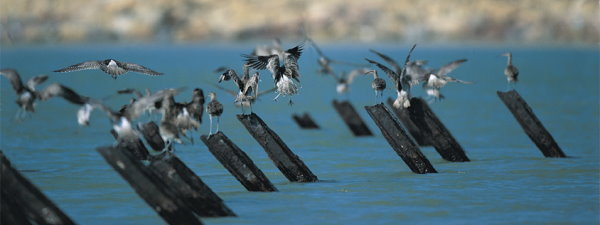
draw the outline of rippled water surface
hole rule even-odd
[[[195,144],[176,145],[176,154],[215,191],[239,217],[202,219],[207,224],[516,224],[598,224],[600,207],[599,194],[599,60],[597,47],[569,47],[533,48],[418,46],[413,58],[429,60],[429,65],[436,67],[463,56],[469,60],[452,74],[461,79],[473,81],[472,85],[450,84],[442,90],[447,99],[431,104],[432,108],[463,147],[472,162],[452,163],[445,161],[430,146],[421,149],[440,173],[423,175],[413,174],[387,143],[362,106],[375,104],[376,99],[370,87],[371,76],[357,77],[348,96],[336,97],[334,80],[316,73],[316,54],[308,47],[300,59],[302,88],[292,108],[284,100],[272,102],[273,95],[267,95],[254,106],[255,111],[270,126],[322,181],[315,183],[290,183],[271,162],[263,150],[234,116],[242,111],[232,105],[233,97],[211,85],[217,81],[216,67],[226,65],[241,69],[241,54],[251,51],[251,45],[216,45],[194,46],[58,46],[1,48],[0,62],[1,68],[16,68],[24,78],[43,73],[51,75],[47,83],[59,82],[87,96],[102,98],[122,88],[157,89],[188,86],[176,99],[187,102],[194,87],[216,92],[225,106],[221,129],[255,161],[280,191],[273,193],[248,193],[217,161],[197,138],[208,131],[207,116],[200,132],[193,133]],[[102,158],[94,148],[113,143],[108,119],[100,113],[93,113],[90,127],[79,127],[75,118],[77,107],[59,98],[39,103],[35,114],[20,123],[14,120],[17,109],[10,84],[4,77],[0,79],[1,148],[17,168],[73,219],[80,224],[164,224],[162,220]],[[503,71],[506,59],[498,54],[511,49],[522,76],[517,88],[569,158],[547,160],[525,134],[494,92],[507,89]],[[114,80],[100,71],[84,71],[60,74],[50,71],[86,60],[105,58],[139,63],[166,74],[161,77],[150,77],[129,73]],[[322,47],[331,58],[362,63],[364,57],[377,58],[367,50],[375,48],[397,59],[404,58],[408,46],[378,45],[334,45]],[[353,136],[331,106],[333,98],[350,99],[376,136],[357,139]],[[309,111],[322,130],[300,130],[291,118],[291,113]],[[106,101],[116,109],[129,101],[127,96],[118,96]],[[270,73],[262,73],[261,89],[273,86]],[[423,90],[415,88],[414,95],[423,95]],[[348,67],[336,66],[337,70],[350,71]],[[393,90],[386,90],[385,95],[392,96]],[[233,88],[233,83],[225,83],[226,87]]]

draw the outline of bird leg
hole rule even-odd
[[[294,104],[290,95],[289,104],[291,106]]]
[[[209,125],[210,123],[209,138],[212,134],[212,115],[209,114],[209,120],[210,122]]]
[[[275,101],[277,102],[278,97],[282,94],[278,93],[277,96],[272,100]]]
[[[217,128],[215,133],[218,133],[219,131],[220,117],[221,116],[217,116]]]

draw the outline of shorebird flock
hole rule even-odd
[[[369,51],[389,66],[370,58],[365,58],[366,62],[345,62],[332,59],[326,56],[313,40],[307,37],[302,43],[283,51],[279,39],[272,45],[256,47],[250,54],[242,54],[242,77],[238,76],[234,68],[226,65],[215,70],[215,83],[209,84],[228,91],[233,97],[233,103],[242,109],[242,114],[246,113],[245,108],[249,108],[252,114],[252,104],[262,95],[272,92],[276,92],[275,102],[281,97],[289,97],[288,104],[293,105],[292,97],[300,93],[300,71],[298,62],[305,47],[305,43],[309,43],[318,55],[319,74],[332,77],[336,82],[336,92],[340,95],[344,95],[348,92],[353,81],[360,75],[373,75],[373,80],[371,85],[378,103],[382,102],[385,89],[393,89],[397,95],[392,107],[401,108],[410,108],[411,89],[420,83],[433,102],[444,99],[441,90],[446,84],[452,82],[464,84],[470,83],[447,75],[468,60],[464,59],[455,60],[439,68],[428,68],[426,60],[412,60],[411,56],[417,45],[412,46],[405,58],[404,62],[400,63],[379,51],[373,49]],[[80,107],[77,113],[77,122],[83,126],[90,126],[90,114],[96,109],[104,112],[112,126],[117,142],[130,142],[139,140],[141,123],[135,124],[141,116],[149,114],[161,114],[159,129],[160,134],[167,147],[162,151],[171,151],[173,143],[183,143],[187,140],[194,143],[187,132],[199,130],[204,110],[208,114],[210,123],[209,138],[213,133],[213,119],[217,119],[215,132],[219,132],[220,117],[224,110],[223,104],[219,102],[214,91],[208,94],[210,101],[205,106],[205,98],[202,89],[194,89],[191,98],[188,102],[176,102],[174,98],[186,88],[169,88],[152,93],[148,90],[127,89],[119,91],[115,94],[133,94],[130,102],[119,108],[112,108],[104,103],[105,99],[83,96],[71,88],[58,83],[51,84],[40,90],[35,89],[49,79],[49,75],[40,75],[29,78],[25,84],[16,69],[1,69],[0,74],[9,80],[16,94],[16,102],[19,108],[15,119],[22,120],[35,111],[36,104],[54,97],[60,97]],[[135,63],[122,62],[113,59],[87,61],[55,70],[56,73],[73,72],[83,70],[98,69],[108,74],[114,79],[128,72],[132,72],[156,77],[164,74]],[[508,57],[507,66],[504,71],[510,88],[514,88],[519,73],[517,68],[512,64],[512,54],[508,52],[501,55]],[[268,70],[274,82],[273,87],[261,92],[259,88],[261,70]],[[354,67],[349,73],[334,71],[334,63]],[[216,84],[232,80],[237,92]],[[386,80],[380,76],[378,71],[382,71],[392,81],[391,85],[386,85]]]

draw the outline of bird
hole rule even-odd
[[[336,92],[341,95],[347,93],[349,89],[349,86],[353,81],[355,77],[362,74],[367,73],[369,69],[367,68],[359,68],[351,70],[349,73],[341,73],[339,76],[334,73],[329,74],[336,80]]]
[[[248,101],[237,101],[239,102],[234,101],[234,105],[239,108],[243,107],[247,107],[247,108],[251,107],[251,104],[254,104],[255,101],[259,99],[259,97],[272,92],[276,90],[278,88],[274,87],[272,88],[267,90],[261,91],[256,94],[256,97],[250,97],[246,99]],[[219,89],[224,91],[229,94],[235,98],[237,98],[239,91],[237,92],[233,90],[231,90],[215,84],[213,84],[213,86]]]
[[[163,98],[160,104],[160,111],[163,115],[159,125],[159,132],[165,143],[170,146],[173,141],[181,144],[182,142],[180,138],[182,136],[188,138],[192,144],[194,140],[187,136],[187,131],[191,129],[197,130],[200,125],[200,121],[193,117],[188,110],[187,104],[178,103],[174,99],[174,94],[169,94]]]
[[[278,54],[282,51],[281,45],[281,41],[279,38],[275,38],[274,40],[273,38],[273,43],[270,45],[260,45],[256,46],[254,50],[251,53],[251,55],[258,56],[267,56],[271,55]]]
[[[331,66],[332,63],[360,67],[364,66],[366,65],[356,63],[334,60],[329,57],[326,56],[318,46],[315,41],[310,38],[311,37],[305,36],[306,40],[311,44],[319,56],[319,57],[317,61],[319,68],[318,72],[323,75],[331,75],[335,76],[335,74],[332,67]]]
[[[411,96],[410,92],[411,88],[411,77],[407,75],[406,64],[410,61],[410,57],[416,46],[416,44],[414,44],[407,54],[404,65],[405,65],[403,69],[398,63],[389,57],[383,54],[371,49],[371,51],[377,55],[389,64],[393,66],[394,70],[387,67],[382,64],[370,59],[366,59],[368,62],[376,66],[386,73],[390,78],[394,84],[394,88],[396,89],[397,96],[395,101],[393,102],[392,106],[399,109],[402,108],[406,108],[410,107],[410,100]]]
[[[291,97],[292,96],[298,93],[298,86],[294,81],[300,82],[299,79],[300,75],[299,73],[298,60],[302,53],[302,49],[303,43],[287,50],[281,54],[285,64],[280,65],[279,55],[275,54],[267,56],[245,55],[241,55],[246,59],[246,63],[251,67],[258,70],[269,70],[272,74],[277,90],[278,95],[274,99],[276,102],[280,95],[290,96],[289,105],[293,104]]]
[[[436,71],[432,72],[428,72],[423,78],[424,83],[423,86],[426,90],[426,93],[430,96],[434,98],[432,99],[436,101],[439,100],[444,99],[444,96],[440,93],[440,89],[445,86],[449,82],[455,82],[465,84],[472,84],[472,82],[460,80],[453,77],[446,75],[456,69],[459,65],[467,61],[466,59],[459,59],[461,60],[456,60],[449,63],[441,67]]]
[[[386,84],[385,80],[379,77],[377,71],[375,70],[370,70],[363,74],[373,74],[373,80],[371,84],[371,87],[374,89],[376,98],[382,97],[383,93],[383,91],[386,87]],[[382,102],[382,100],[379,101]]]
[[[163,74],[150,69],[138,64],[123,62],[118,61],[113,59],[107,59],[105,60],[98,60],[88,61],[73,65],[60,69],[53,71],[56,72],[69,72],[83,70],[95,69],[99,69],[108,74],[112,76],[113,79],[117,79],[118,76],[130,71],[153,76],[163,75]]]
[[[249,106],[252,113],[251,105],[257,97],[258,93],[258,83],[260,79],[260,76],[258,72],[255,72],[251,77],[249,74],[249,64],[243,64],[243,75],[240,79],[234,69],[227,69],[219,76],[218,83],[225,81],[232,80],[238,89],[239,90],[235,98],[234,103],[239,103],[242,107],[242,114],[244,114],[244,106]]]
[[[510,89],[514,88],[514,83],[515,85],[518,81],[519,70],[512,64],[512,53],[510,52],[506,52],[508,53],[504,53],[500,56],[506,56],[507,58],[507,65],[505,69],[504,68],[504,73],[507,78],[508,84]]]
[[[206,108],[206,112],[209,114],[210,126],[209,136],[213,135],[212,134],[212,121],[213,117],[217,117],[217,126],[216,133],[220,132],[219,131],[219,125],[220,117],[223,112],[223,105],[219,102],[217,100],[216,95],[214,92],[210,92],[209,95],[210,101],[207,105]]]
[[[25,117],[27,112],[34,112],[35,110],[34,106],[35,100],[39,98],[39,94],[36,90],[36,86],[44,82],[48,79],[48,75],[41,75],[35,76],[29,79],[25,85],[22,82],[20,74],[14,69],[1,69],[0,74],[10,80],[13,89],[17,95],[16,103],[20,108],[17,114],[16,118],[21,119]]]

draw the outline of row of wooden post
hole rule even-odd
[[[115,147],[101,147],[96,149],[104,158],[168,224],[203,224],[198,217],[236,216],[212,190],[179,159],[167,151],[160,155],[149,154],[143,142],[139,140],[120,141]],[[412,98],[410,107],[406,109],[389,108],[382,104],[364,107],[393,149],[414,173],[420,174],[437,172],[418,147],[432,145],[443,159],[453,162],[465,162],[470,161],[463,149],[424,101],[419,98]],[[9,162],[0,150],[0,162],[2,170],[0,181],[2,185],[1,196],[2,224],[74,224],[68,217],[11,166]],[[276,166],[290,182],[314,182],[319,180],[304,163],[260,117],[253,113],[248,115],[237,115],[238,119],[261,146]],[[210,136],[204,135],[200,138],[219,162],[249,191],[277,192],[277,189],[247,155],[222,132]],[[515,90],[508,92],[498,92],[498,95],[519,122],[527,134],[540,149],[546,157],[565,157],[565,155],[526,103]],[[333,106],[356,136],[373,135],[350,103],[333,101]],[[140,129],[149,146],[156,150],[165,149],[165,144],[158,134],[158,126],[153,122],[141,125]],[[296,121],[313,121],[306,113]],[[150,164],[145,164],[140,160],[149,160]]]

